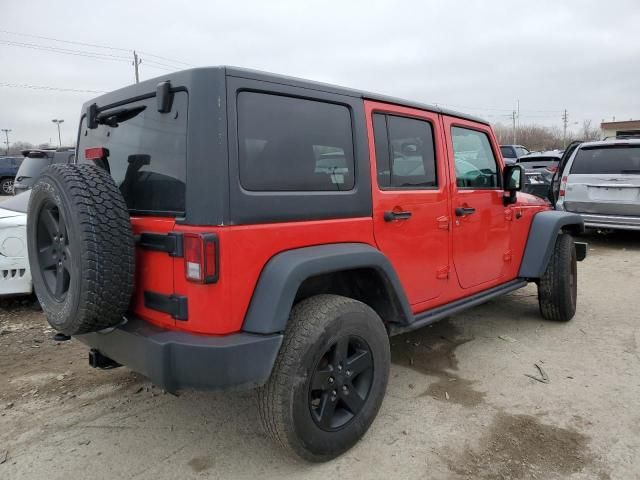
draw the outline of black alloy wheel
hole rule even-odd
[[[58,302],[64,301],[71,281],[71,251],[69,247],[67,229],[64,217],[59,208],[52,202],[46,202],[42,207],[37,220],[37,234],[36,241],[38,253],[38,261],[42,271],[44,282],[51,296]]]
[[[369,345],[360,337],[350,336],[341,338],[329,348],[321,358],[312,375],[309,384],[309,405],[313,419],[320,428],[327,431],[334,431],[343,428],[362,410],[372,386],[374,369],[373,358]]]

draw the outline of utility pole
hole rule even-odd
[[[61,137],[60,124],[64,122],[64,120],[62,119],[53,119],[52,122],[57,124],[59,140],[59,145],[61,148]]]
[[[567,149],[566,148],[566,137],[567,133],[568,117],[568,113],[566,109],[565,108],[562,116],[563,124],[563,148]]]
[[[133,63],[135,72],[135,79],[136,83],[139,83],[139,71],[138,67],[142,62],[142,61],[138,56],[137,52],[134,49],[133,53],[133,57],[134,57]]]
[[[514,110],[512,113],[513,131],[513,143],[515,146],[516,142],[516,116],[517,112]]]
[[[10,154],[9,153],[9,138],[8,134],[13,130],[9,129],[2,129],[2,130],[5,134],[5,138],[6,138],[5,142],[6,148],[6,155]]]

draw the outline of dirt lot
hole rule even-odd
[[[283,455],[261,432],[251,392],[165,394],[125,368],[108,371],[93,371],[87,364],[85,348],[74,341],[54,343],[44,317],[27,301],[3,301],[0,317],[0,479],[137,478],[339,478],[343,479],[386,478],[475,479],[480,478],[594,479],[640,479],[640,296],[640,233],[586,238],[591,244],[590,257],[579,266],[579,305],[577,317],[567,325],[543,321],[538,314],[535,287],[531,286],[429,328],[392,339],[393,364],[387,396],[378,417],[365,439],[340,459],[323,465],[307,465]],[[543,379],[536,363],[550,379],[545,384],[526,375]]]

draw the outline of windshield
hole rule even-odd
[[[46,156],[42,157],[29,157],[25,158],[20,167],[17,173],[17,177],[29,177],[34,178],[40,175],[45,168],[50,164],[51,159]]]
[[[129,104],[122,108],[101,113],[98,117],[99,125],[94,129],[86,129],[86,118],[82,122],[78,154],[78,162],[85,162],[84,153],[87,148],[102,147],[108,150],[107,166],[114,180],[119,187],[130,211],[137,214],[168,215],[174,216],[184,214],[185,201],[187,108],[187,92],[175,92],[171,113],[158,113],[155,97]]]
[[[640,145],[635,146],[623,145],[613,145],[611,146],[604,146],[582,148],[577,153],[571,168],[571,174],[610,174],[614,175],[633,174],[640,174]]]

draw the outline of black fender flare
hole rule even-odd
[[[553,251],[557,236],[563,229],[569,229],[574,232],[579,233],[584,231],[584,220],[580,215],[572,213],[552,210],[540,212],[534,216],[530,229],[519,272],[519,277],[529,279],[538,279],[543,275]]]
[[[408,301],[395,270],[386,256],[374,247],[361,243],[341,243],[307,247],[290,250],[277,254],[270,259],[263,269],[258,280],[245,317],[242,330],[249,333],[270,334],[284,331],[299,287],[307,279],[317,275],[360,268],[371,268],[377,271],[385,281],[386,290],[394,296],[407,322],[413,317]]]

